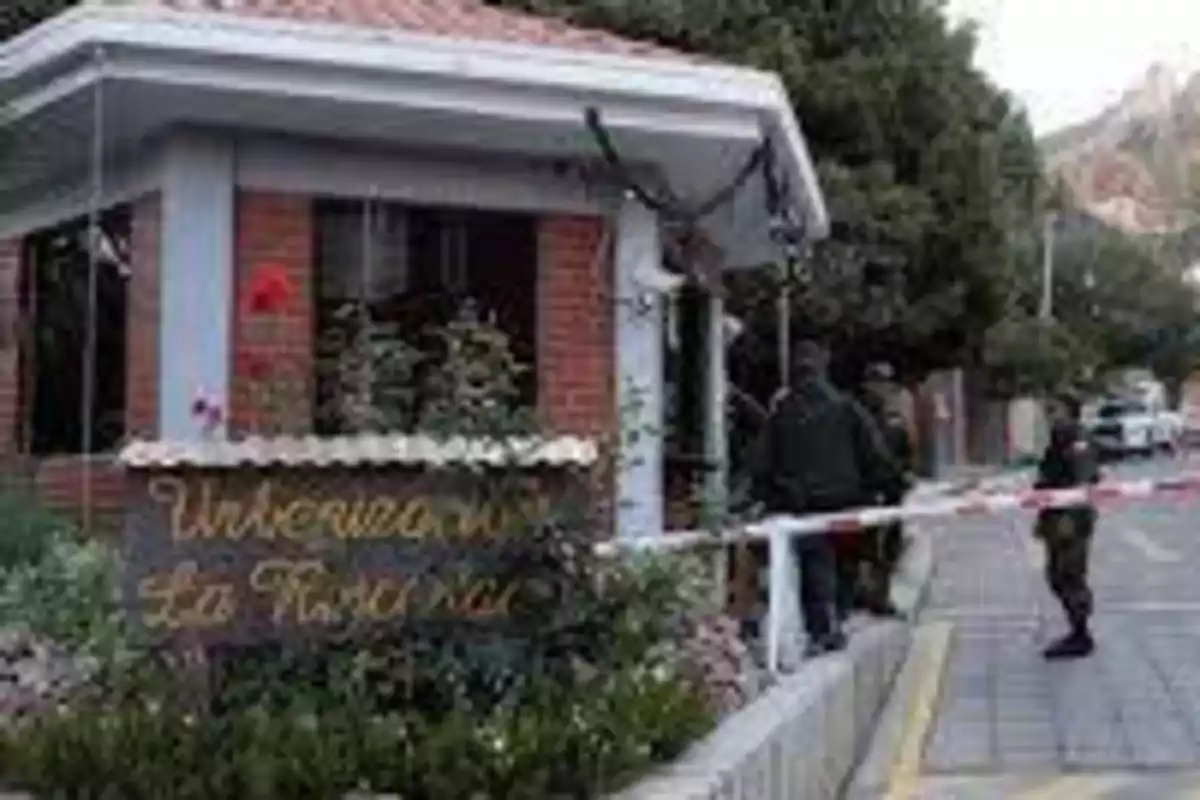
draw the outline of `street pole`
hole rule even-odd
[[[790,326],[791,312],[790,305],[791,283],[793,267],[789,260],[783,268],[783,279],[777,302],[778,328],[778,348],[779,390],[786,390],[790,384]]]
[[[1043,225],[1042,294],[1040,312],[1040,318],[1044,321],[1048,321],[1052,318],[1053,308],[1053,295],[1054,245],[1056,214],[1052,211],[1044,214]]]

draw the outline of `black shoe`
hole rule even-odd
[[[895,619],[902,618],[903,615],[890,600],[883,600],[881,601],[869,603],[867,609],[868,613],[877,617]]]
[[[1089,656],[1095,649],[1094,639],[1087,630],[1073,632],[1052,644],[1044,650],[1043,655],[1046,660],[1062,660],[1082,658]]]
[[[846,635],[839,630],[809,640],[805,650],[805,658],[813,658],[830,653],[844,650],[848,641]]]

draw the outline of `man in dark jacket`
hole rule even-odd
[[[826,376],[827,353],[813,342],[801,341],[795,347],[792,388],[777,400],[761,434],[754,474],[755,494],[769,512],[799,515],[836,512],[871,504],[871,499],[881,491],[892,490],[903,482],[903,475],[887,453],[880,433],[864,409],[854,400],[835,389]],[[838,590],[835,559],[830,535],[797,536],[793,540],[801,572],[801,608],[809,641],[809,653],[814,655],[844,648],[845,641],[836,607]]]
[[[1070,632],[1045,650],[1043,655],[1048,659],[1080,658],[1089,655],[1094,650],[1094,642],[1088,625],[1093,608],[1093,600],[1087,577],[1090,546],[1097,515],[1094,505],[1085,502],[1075,506],[1040,511],[1035,524],[1035,536],[1043,541],[1046,548],[1046,576],[1051,590],[1062,605],[1070,627]],[[1101,480],[1096,455],[1080,423],[1080,401],[1069,392],[1058,398],[1049,443],[1042,457],[1035,487],[1041,489],[1062,489],[1094,484]]]

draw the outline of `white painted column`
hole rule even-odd
[[[662,535],[663,529],[663,449],[662,430],[664,422],[662,337],[663,333],[663,300],[658,294],[639,285],[637,275],[661,265],[662,252],[657,216],[634,199],[625,199],[618,215],[615,255],[615,343],[618,387],[617,400],[621,431],[617,467],[616,534],[622,538]]]
[[[193,440],[200,437],[203,425],[192,413],[194,400],[201,394],[228,413],[231,339],[233,316],[235,166],[233,142],[215,135],[179,134],[166,148],[162,186],[160,277],[159,429],[162,439]],[[226,428],[223,423],[215,434],[223,437]]]
[[[723,298],[710,295],[708,303],[708,318],[706,343],[704,452],[707,461],[716,467],[707,473],[705,483],[705,513],[722,522],[728,514],[729,479],[727,393],[726,337]],[[728,604],[729,551],[724,548],[719,548],[712,565],[715,600],[722,609]]]
[[[708,320],[706,341],[707,359],[705,379],[705,426],[704,447],[706,460],[718,466],[716,470],[708,473],[706,480],[706,498],[718,513],[724,514],[728,505],[729,479],[727,406],[727,383],[726,342],[723,299],[711,295],[708,304]]]

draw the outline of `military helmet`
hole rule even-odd
[[[1054,396],[1054,400],[1062,406],[1072,418],[1076,419],[1080,416],[1084,402],[1084,398],[1083,394],[1073,387],[1068,386],[1062,388],[1055,392]]]

